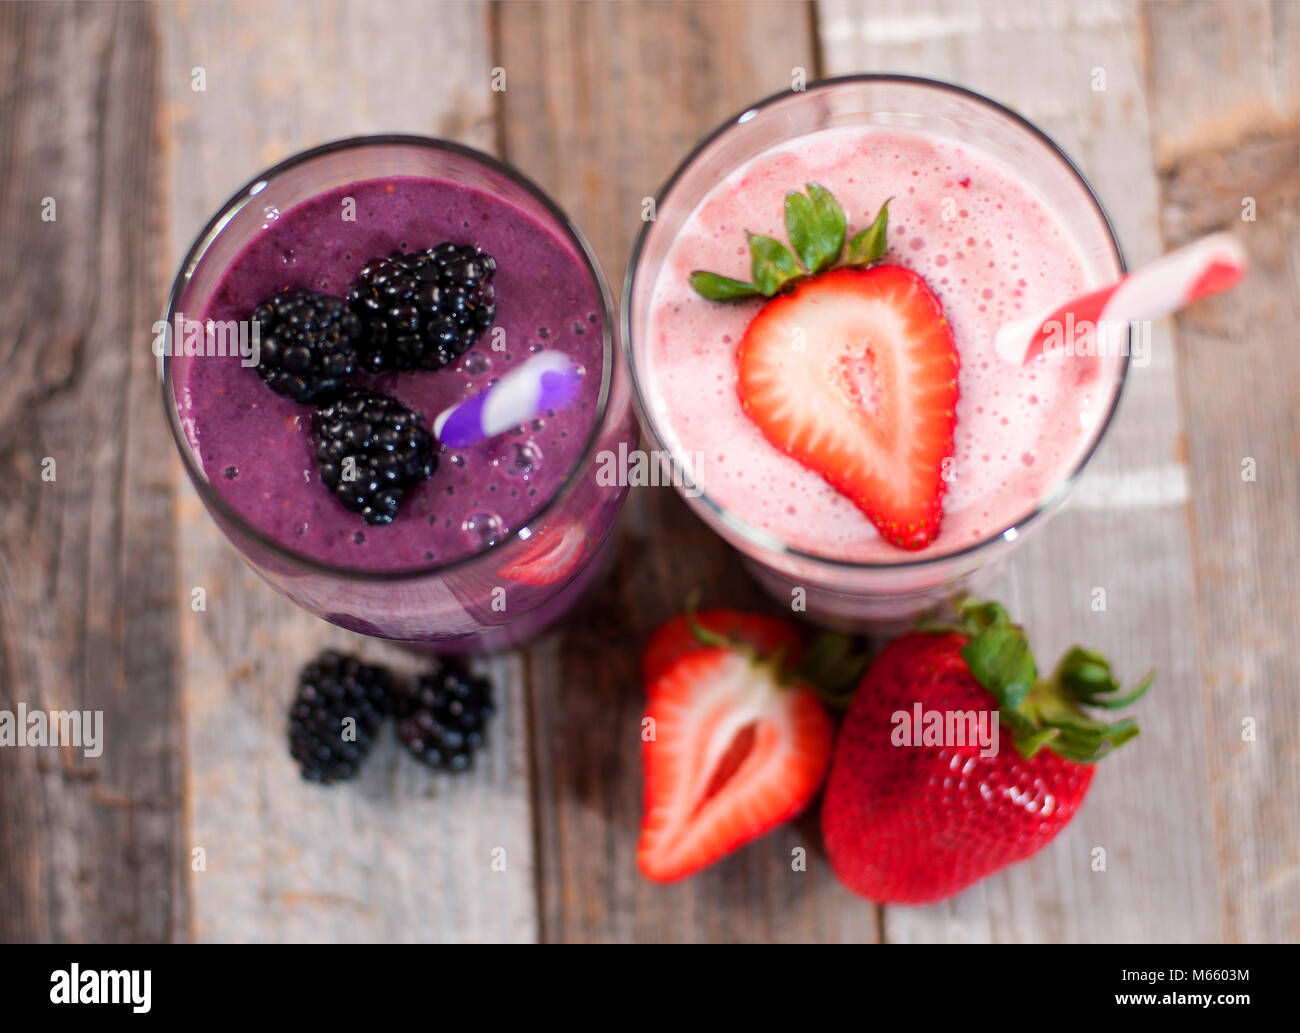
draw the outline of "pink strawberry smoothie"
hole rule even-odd
[[[669,250],[653,291],[649,322],[646,401],[674,456],[698,456],[692,472],[697,487],[719,507],[792,548],[837,560],[886,563],[951,553],[996,535],[1033,511],[1076,468],[1109,404],[1118,357],[1102,358],[1087,377],[1070,361],[1033,360],[1021,367],[997,358],[993,337],[1002,323],[1041,311],[1107,279],[1107,270],[1093,266],[1044,201],[1005,164],[989,153],[924,133],[873,128],[823,130],[764,152],[719,183],[687,218]],[[820,476],[770,444],[742,410],[736,386],[736,349],[762,300],[722,304],[699,297],[687,283],[691,270],[706,269],[748,281],[751,269],[745,230],[785,240],[783,198],[811,181],[827,188],[845,209],[850,235],[870,224],[883,202],[889,200],[888,251],[882,261],[907,267],[922,276],[939,299],[954,333],[961,364],[953,463],[938,537],[919,553],[884,542],[864,513]]]

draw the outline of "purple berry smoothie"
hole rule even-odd
[[[544,413],[531,424],[477,445],[441,455],[433,479],[410,490],[393,524],[374,526],[343,507],[317,477],[310,439],[311,409],[272,392],[238,357],[207,357],[188,363],[177,393],[182,424],[213,487],[255,530],[283,547],[333,567],[372,572],[405,570],[451,563],[479,551],[525,525],[557,493],[581,460],[597,416],[603,358],[600,298],[586,267],[567,241],[506,200],[457,183],[427,178],[371,179],[328,191],[275,216],[225,269],[200,320],[247,320],[257,303],[288,288],[308,288],[342,297],[359,269],[371,258],[428,248],[444,241],[477,245],[497,260],[495,323],[470,351],[446,369],[356,377],[357,382],[395,397],[422,416],[427,427],[441,410],[486,387],[541,348],[563,350],[587,370],[578,401],[565,411]],[[345,220],[348,197],[354,202],[355,221]]]

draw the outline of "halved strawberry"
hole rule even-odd
[[[780,683],[773,661],[756,660],[739,649],[718,647],[694,651],[674,661],[651,685],[646,713],[650,738],[643,742],[644,812],[637,859],[641,873],[652,881],[673,881],[707,866],[735,848],[799,814],[815,795],[825,774],[831,750],[832,721],[809,687],[799,682]]]
[[[647,643],[642,659],[642,682],[648,689],[679,657],[707,648],[691,625],[692,615],[695,624],[706,631],[752,647],[759,656],[769,656],[782,649],[785,663],[794,667],[802,656],[802,642],[798,631],[786,620],[722,608],[677,615],[659,627]]]
[[[958,352],[940,303],[918,274],[896,265],[877,265],[867,269],[840,268],[800,283],[793,291],[770,300],[750,324],[738,350],[738,387],[743,409],[775,446],[820,474],[838,490],[850,497],[891,544],[919,550],[938,535],[945,487],[945,460],[951,460],[958,388]]]
[[[583,559],[588,543],[587,535],[582,527],[572,522],[553,525],[536,534],[519,556],[498,570],[498,575],[517,582],[534,586],[545,586],[557,583],[575,571]]]

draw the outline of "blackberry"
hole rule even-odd
[[[372,745],[376,734],[389,710],[393,694],[393,680],[385,668],[362,664],[357,658],[333,652],[324,652],[300,670],[298,691],[289,713],[289,742],[291,755],[299,763],[303,779],[327,785],[354,777]],[[345,718],[356,723],[345,727]]]
[[[362,323],[342,299],[306,290],[288,290],[264,301],[255,308],[252,317],[259,324],[260,358],[256,368],[262,379],[274,390],[299,402],[319,401],[331,397],[341,389],[356,366]]]
[[[313,442],[321,480],[347,508],[359,512],[368,524],[386,524],[392,521],[408,488],[432,476],[437,464],[432,435],[421,424],[418,416],[395,399],[353,386],[336,399],[316,409],[313,420]]]
[[[441,369],[466,352],[492,323],[495,311],[495,296],[491,281],[497,267],[494,259],[473,246],[444,243],[424,251],[373,259],[363,267],[348,293],[348,305],[363,323],[363,338],[358,368],[371,374],[390,370]]]
[[[438,670],[422,675],[398,694],[394,707],[399,738],[413,755],[431,767],[461,772],[471,766],[473,753],[483,744],[485,722],[495,711],[491,698],[492,686],[488,680],[474,675],[459,663],[444,661]]]

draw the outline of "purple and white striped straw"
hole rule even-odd
[[[549,350],[537,353],[520,366],[501,377],[495,384],[478,394],[447,409],[437,416],[433,424],[434,433],[440,442],[450,448],[462,448],[482,441],[539,417],[549,409],[559,410],[572,404],[578,396],[583,374],[582,368],[564,352]]]

